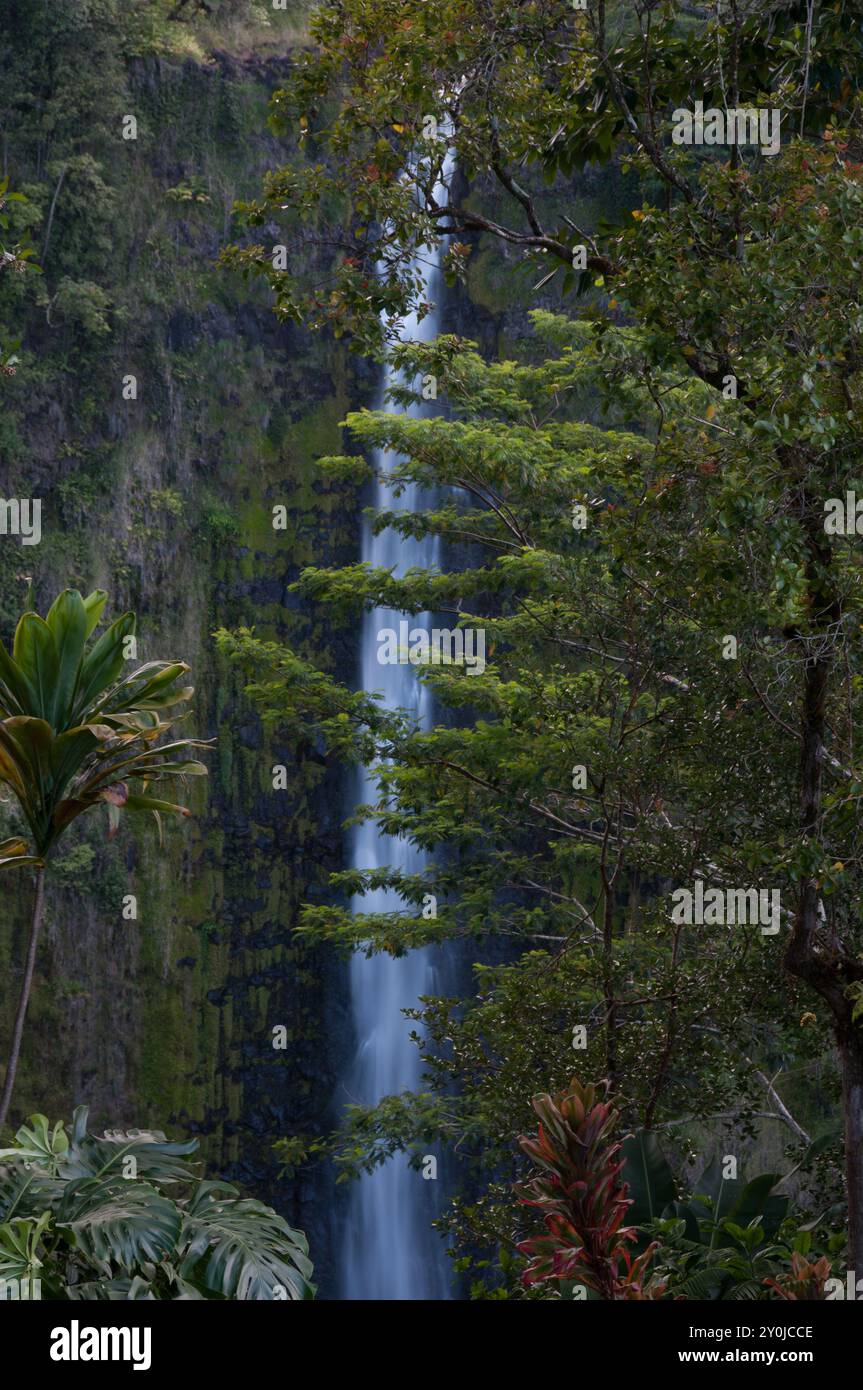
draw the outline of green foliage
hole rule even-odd
[[[377,796],[356,814],[409,839],[430,858],[423,873],[350,870],[333,875],[331,903],[305,906],[299,930],[310,940],[394,954],[447,939],[472,941],[477,956],[501,940],[521,957],[478,967],[471,1001],[427,1000],[408,1014],[425,1026],[419,1043],[439,1105],[438,1133],[467,1156],[480,1195],[459,1197],[443,1219],[465,1261],[479,1240],[510,1250],[516,1238],[504,1177],[521,1172],[511,1137],[525,1127],[525,1103],[540,1076],[558,1090],[571,1070],[574,1025],[586,1026],[584,1065],[611,1076],[627,1123],[652,1125],[659,1117],[716,1125],[726,1118],[754,1137],[762,1086],[750,1058],[768,1053],[782,1067],[807,1067],[826,1045],[823,1024],[802,1028],[799,995],[778,967],[781,944],[752,925],[709,931],[671,921],[666,887],[702,876],[717,884],[775,886],[790,903],[810,844],[797,825],[794,789],[797,764],[787,751],[799,696],[782,629],[807,620],[800,570],[801,529],[763,433],[734,400],[716,401],[708,385],[652,363],[652,340],[641,331],[539,314],[517,360],[485,363],[471,345],[453,338],[401,346],[399,403],[411,401],[418,379],[432,373],[449,409],[444,419],[359,411],[347,423],[366,455],[386,450],[390,486],[419,485],[434,502],[416,516],[393,507],[374,522],[404,535],[436,535],[458,567],[396,575],[364,566],[304,570],[294,591],[345,616],[374,606],[438,615],[486,630],[488,663],[482,675],[430,664],[416,671],[437,697],[441,718],[427,731],[406,711],[385,711],[372,692],[348,692],[297,654],[244,632],[218,635],[221,648],[247,675],[247,691],[268,721],[329,760],[376,762]],[[353,1172],[414,1141],[432,1112],[418,1097],[412,1134],[405,1107],[352,1110],[334,1152]],[[830,813],[816,872],[848,875],[857,831],[849,819]],[[394,889],[402,904],[385,912],[353,913],[342,904],[380,888]],[[855,899],[832,895],[831,906],[851,926]],[[578,419],[587,401],[607,407],[602,425]],[[724,633],[736,634],[741,659],[722,661]],[[851,726],[838,694],[832,716],[847,738]],[[436,915],[420,911],[428,894],[436,898]]]
[[[75,281],[67,277],[62,277],[51,305],[51,312],[72,328],[77,328],[88,337],[100,337],[111,332],[109,316],[111,305],[110,297],[95,283],[84,281]]]
[[[104,610],[108,594],[96,590],[84,600],[77,591],[67,590],[58,596],[44,620],[32,611],[25,612],[18,623],[11,655],[0,642],[0,780],[15,794],[39,856],[44,857],[72,820],[95,806],[106,805],[110,833],[118,828],[121,809],[152,812],[160,824],[161,813],[190,814],[186,809],[146,795],[150,783],[206,775],[205,765],[184,755],[207,744],[187,739],[159,745],[156,741],[171,728],[172,718],[162,714],[190,698],[194,688],[176,684],[190,669],[183,662],[149,662],[125,676],[126,644],[135,631],[134,614],[123,614],[88,649],[88,641]]]
[[[15,375],[19,360],[18,351],[21,345],[21,338],[13,335],[13,330],[8,326],[3,308],[4,300],[8,298],[4,291],[3,281],[13,274],[23,275],[28,271],[39,271],[39,267],[30,259],[34,254],[33,248],[24,241],[17,239],[7,243],[7,237],[13,222],[13,213],[26,206],[26,199],[22,193],[10,190],[10,181],[8,176],[0,180],[0,378]]]
[[[589,5],[582,14],[566,0],[515,6],[505,0],[322,0],[311,22],[315,45],[301,54],[286,85],[273,96],[271,123],[296,145],[287,162],[267,176],[260,198],[237,207],[249,234],[273,220],[280,224],[279,240],[293,249],[288,268],[274,270],[269,246],[238,243],[226,253],[227,262],[271,285],[279,315],[353,334],[364,352],[380,345],[382,314],[391,331],[410,307],[423,316],[429,306],[416,255],[433,240],[447,236],[448,271],[461,274],[478,236],[505,241],[513,256],[507,274],[522,267],[540,286],[556,279],[565,294],[615,279],[641,238],[633,224],[606,226],[597,240],[573,221],[573,172],[615,160],[635,171],[646,197],[664,207],[658,188],[701,229],[710,228],[716,243],[689,242],[698,260],[736,242],[735,226],[748,239],[749,187],[742,181],[758,171],[758,150],[739,146],[721,179],[727,194],[704,199],[698,178],[717,156],[713,151],[670,144],[671,112],[698,99],[724,109],[730,72],[739,106],[775,106],[783,112],[785,132],[817,137],[828,122],[841,129],[860,120],[856,105],[863,52],[855,0],[814,8],[808,30],[799,5],[698,9],[674,0],[652,10],[647,24],[627,4]],[[324,294],[319,284],[319,238],[304,245],[302,228],[316,220],[336,260]],[[588,249],[587,269],[572,269],[575,243]],[[470,191],[447,174],[449,150]],[[698,324],[678,313],[677,324],[691,332]],[[673,255],[666,268],[672,277],[682,268]],[[663,305],[666,314],[677,308],[673,297]]]
[[[653,1240],[658,1246],[655,1262],[657,1276],[663,1280],[668,1297],[701,1300],[745,1300],[804,1296],[793,1290],[810,1280],[811,1272],[802,1268],[799,1258],[810,1251],[815,1230],[822,1228],[826,1213],[803,1225],[790,1212],[790,1197],[779,1191],[793,1174],[764,1173],[748,1181],[724,1177],[725,1163],[715,1157],[705,1168],[688,1200],[677,1200],[677,1183],[653,1132],[639,1131],[623,1143],[625,1162],[623,1176],[631,1200],[626,1219],[638,1227],[642,1241]],[[832,1260],[841,1255],[844,1236],[823,1234]],[[817,1263],[821,1291],[809,1295],[823,1297],[823,1283],[830,1273],[830,1259],[825,1253]],[[810,1145],[802,1162],[809,1162],[825,1144],[835,1142],[835,1134]]]
[[[653,1132],[640,1130],[622,1143],[614,1139],[619,1117],[607,1103],[596,1102],[596,1090],[573,1081],[558,1097],[537,1096],[532,1103],[541,1121],[537,1139],[521,1140],[522,1147],[541,1171],[519,1193],[520,1201],[541,1210],[546,1230],[520,1244],[519,1249],[531,1259],[523,1275],[525,1283],[555,1284],[561,1296],[572,1296],[571,1283],[579,1283],[606,1300],[657,1297],[691,1300],[765,1300],[773,1297],[822,1299],[833,1259],[841,1254],[843,1236],[826,1237],[829,1253],[807,1262],[818,1220],[799,1227],[788,1213],[789,1199],[776,1190],[788,1179],[765,1173],[747,1182],[723,1177],[723,1166],[715,1159],[704,1171],[688,1201],[677,1200],[677,1183]]]
[[[0,1280],[41,1280],[41,1297],[62,1300],[290,1300],[314,1298],[306,1239],[263,1203],[244,1197],[229,1183],[203,1181],[186,1159],[197,1150],[197,1140],[172,1144],[158,1131],[107,1131],[100,1137],[87,1132],[87,1107],[76,1109],[70,1133],[37,1114],[17,1132],[15,1146],[0,1151]]]

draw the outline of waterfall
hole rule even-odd
[[[437,1182],[408,1167],[407,1156],[399,1154],[352,1185],[340,1254],[342,1297],[351,1300],[422,1300],[450,1298],[447,1262],[441,1238],[429,1228],[436,1209]],[[368,959],[356,952],[350,963],[350,991],[357,1052],[343,1087],[351,1103],[373,1104],[385,1096],[416,1088],[420,1082],[421,1057],[408,1035],[415,1026],[400,1011],[416,1005],[419,995],[439,993],[440,948],[424,948],[397,959],[381,954]],[[383,628],[397,628],[402,614],[378,607],[364,615],[361,638],[361,683],[363,690],[381,691],[386,707],[410,709],[423,727],[431,726],[432,698],[410,665],[379,665],[377,634]],[[433,566],[438,560],[437,538],[410,539],[388,530],[376,535],[364,520],[361,557],[372,566],[403,572],[413,566]],[[349,859],[351,866],[366,869],[390,864],[406,873],[419,873],[425,857],[404,840],[380,835],[374,823],[365,823],[353,830]],[[431,499],[412,484],[394,504],[390,488],[378,477],[375,482],[374,509],[398,507],[417,511]],[[418,324],[414,314],[404,320],[403,338],[430,342],[441,331],[437,306]],[[439,243],[423,259],[427,298],[434,304],[442,287]],[[353,911],[392,911],[400,905],[396,894],[380,889],[354,901]],[[375,786],[367,771],[358,776],[357,803],[375,799]],[[383,372],[382,399],[396,379],[389,364]],[[374,460],[377,472],[394,461],[378,450]],[[415,627],[431,627],[430,614],[411,619]],[[412,417],[432,412],[433,406],[410,406]],[[444,164],[443,182],[448,184],[452,163]],[[438,201],[444,196],[443,184],[435,190]]]

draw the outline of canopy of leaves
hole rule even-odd
[[[416,1156],[434,1131],[482,1174],[482,1194],[457,1201],[448,1226],[467,1253],[484,1240],[511,1248],[518,1237],[506,1175],[521,1171],[514,1142],[539,1077],[562,1087],[572,1064],[573,1028],[584,1025],[586,1066],[611,1077],[627,1120],[653,1124],[719,1117],[753,1131],[761,1114],[786,1124],[752,1058],[770,1058],[776,1069],[803,1070],[825,1047],[823,1024],[799,1023],[805,1008],[780,966],[798,881],[813,872],[822,886],[830,930],[852,944],[859,936],[859,833],[849,810],[859,778],[846,754],[856,721],[858,653],[847,648],[852,685],[837,691],[830,713],[833,798],[818,846],[800,833],[795,795],[797,666],[792,633],[808,621],[801,571],[802,531],[793,488],[775,468],[772,441],[741,400],[722,400],[689,372],[656,369],[641,332],[537,314],[520,360],[489,363],[457,338],[402,346],[395,354],[409,384],[396,390],[400,402],[431,371],[448,406],[446,419],[363,410],[346,422],[366,454],[384,449],[392,488],[419,483],[430,503],[417,515],[393,507],[373,524],[440,537],[458,567],[397,575],[363,566],[303,572],[295,588],[345,613],[379,606],[485,629],[489,662],[481,675],[456,664],[422,666],[417,677],[433,687],[441,717],[427,731],[406,711],[384,711],[372,692],[349,693],[293,654],[245,632],[220,635],[221,646],[251,676],[248,692],[267,717],[323,748],[326,759],[364,761],[377,752],[378,800],[358,813],[423,848],[430,860],[422,874],[353,869],[334,875],[332,904],[305,907],[300,930],[316,939],[395,954],[445,938],[467,941],[478,963],[472,999],[427,999],[410,1015],[421,1021],[429,1091],[352,1112],[336,1155],[347,1173],[360,1171],[400,1146]],[[780,891],[780,931],[763,936],[757,923],[714,929],[674,925],[669,890],[696,881]],[[403,900],[399,910],[355,914],[342,904],[384,886]],[[852,550],[837,545],[850,615],[859,612],[858,567]],[[737,638],[737,659],[723,659],[728,634]],[[420,910],[432,893],[437,915]]]

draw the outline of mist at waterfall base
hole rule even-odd
[[[353,1183],[340,1240],[341,1297],[346,1300],[443,1300],[453,1297],[449,1264],[441,1237],[430,1226],[439,1207],[444,1165],[437,1153],[438,1179],[431,1180],[409,1166],[406,1154],[399,1154]],[[419,996],[444,992],[446,961],[442,947],[415,950],[400,958],[356,952],[350,962],[350,994],[357,1053],[341,1090],[345,1102],[372,1105],[385,1096],[415,1089],[421,1084],[422,1058],[409,1033],[418,1026],[403,1016],[402,1009],[415,1006]],[[409,664],[379,665],[377,634],[384,627],[397,627],[402,614],[378,607],[366,613],[362,623],[360,684],[365,691],[380,691],[385,707],[409,709],[422,727],[431,727],[433,699]],[[364,520],[361,555],[369,565],[402,573],[410,568],[436,565],[439,558],[438,538],[408,539],[389,529],[374,536],[370,523]],[[348,858],[352,867],[367,869],[389,865],[409,875],[422,872],[426,857],[405,840],[381,835],[375,823],[367,822],[353,829]],[[418,324],[414,315],[404,320],[403,339],[430,341],[440,333],[439,299],[442,288],[439,247],[429,250],[426,275],[427,297],[436,307]],[[379,476],[374,483],[373,508],[417,511],[434,499],[412,484],[396,499]],[[379,889],[351,902],[355,913],[395,911],[403,905],[394,892]],[[364,770],[357,778],[356,804],[376,800],[374,779]],[[374,459],[376,473],[393,466],[396,456],[378,451]],[[384,373],[382,404],[396,377],[389,366]],[[413,416],[435,413],[434,406],[416,405],[406,411]],[[427,613],[411,619],[416,626],[432,625]]]

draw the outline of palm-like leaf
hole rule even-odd
[[[7,868],[24,867],[40,867],[43,862],[39,857],[28,854],[26,841],[16,837],[0,841],[0,871]]]
[[[37,854],[26,861],[35,864],[74,819],[95,806],[107,803],[110,831],[116,830],[121,810],[188,815],[187,809],[174,802],[145,796],[149,783],[206,775],[206,767],[188,752],[208,745],[189,738],[158,744],[173,722],[163,714],[192,697],[193,687],[178,684],[190,669],[182,662],[148,662],[126,675],[125,642],[135,632],[135,616],[127,612],[113,622],[88,650],[88,640],[101,615],[107,596],[98,590],[85,599],[75,590],[61,592],[44,620],[33,612],[24,613],[17,627],[11,656],[0,642],[0,780],[14,792],[33,837]],[[20,852],[4,856],[0,846],[0,859],[19,859]],[[134,793],[125,784],[136,783]]]
[[[161,835],[163,814],[190,815],[185,805],[147,794],[151,783],[184,783],[187,777],[206,775],[207,767],[188,753],[208,745],[188,738],[160,744],[173,721],[162,713],[189,699],[194,689],[177,684],[189,669],[183,662],[149,662],[126,675],[126,640],[135,633],[135,614],[121,614],[91,646],[87,644],[104,610],[107,594],[97,590],[86,598],[72,589],[60,593],[44,619],[31,610],[24,613],[17,625],[11,655],[0,641],[0,784],[11,788],[32,837],[32,847],[17,840],[0,844],[0,870],[28,865],[37,869],[34,907],[24,975],[0,1104],[0,1126],[5,1122],[15,1081],[43,914],[44,861],[56,841],[76,818],[98,805],[106,806],[109,836],[116,832],[123,811],[152,813]]]

